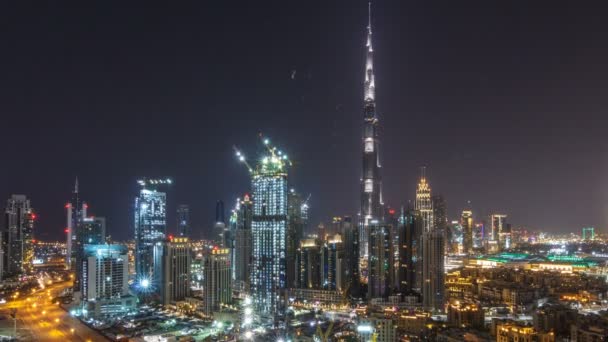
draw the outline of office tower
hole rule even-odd
[[[85,303],[83,307],[88,316],[92,316],[97,317],[104,314],[123,313],[130,309],[135,307],[136,301],[134,297],[129,296],[128,277],[128,257],[127,248],[121,245],[107,244],[86,244],[83,249],[83,258],[79,260],[83,271],[82,282],[82,298]]]
[[[468,210],[464,210],[461,215],[460,226],[461,224],[463,235],[463,254],[473,254],[473,216],[472,211]]]
[[[344,268],[344,247],[341,235],[337,234],[328,237],[321,249],[321,280],[322,288],[328,290],[338,290],[342,293],[345,289]]]
[[[219,245],[224,246],[224,232],[226,228],[225,215],[224,208],[224,204],[222,200],[218,200],[216,203],[215,214],[215,219],[213,231],[213,235],[212,240],[217,242]]]
[[[421,167],[421,177],[416,190],[415,208],[419,213],[421,217],[421,221],[422,229],[416,239],[416,240],[420,242],[419,248],[417,251],[417,261],[416,266],[418,267],[416,281],[416,288],[422,290],[425,278],[424,275],[424,257],[422,239],[424,234],[431,231],[434,224],[431,194],[431,189],[425,177],[426,167]]]
[[[75,291],[80,291],[83,295],[82,281],[84,272],[83,267],[83,261],[86,257],[85,249],[86,245],[102,245],[106,243],[106,222],[104,217],[87,217],[81,219],[77,227],[75,234],[77,238],[74,242],[73,247],[74,260],[76,264],[75,269],[75,274],[73,287]]]
[[[291,164],[286,155],[275,147],[271,147],[268,139],[263,140],[267,148],[266,152],[258,161],[254,169],[249,167],[252,178],[253,201],[252,236],[253,246],[251,288],[254,304],[259,314],[271,316],[283,314],[284,292],[286,286],[286,243],[288,224],[288,205],[287,200],[288,190],[287,186],[288,180],[287,168]]]
[[[237,216],[236,217],[235,243],[234,252],[234,278],[237,283],[248,284],[250,283],[251,266],[252,256],[252,233],[251,229],[253,213],[253,203],[249,195],[245,194],[236,209]]]
[[[393,243],[391,235],[391,228],[387,225],[377,225],[372,222],[369,226],[369,235],[368,239],[369,247],[368,270],[368,299],[381,298],[387,298],[391,293],[394,283],[393,277],[394,275],[394,264]]]
[[[5,211],[6,249],[4,270],[6,274],[13,275],[23,273],[30,273],[34,270],[32,262],[34,254],[33,239],[33,235],[34,221],[36,217],[30,205],[30,202],[25,195],[13,195],[8,199]]]
[[[420,288],[418,279],[422,279],[422,250],[420,241],[423,224],[420,212],[411,208],[402,211],[402,222],[399,227],[400,241],[399,247],[400,249],[399,255],[400,259],[399,266],[399,288],[401,292],[408,294]]]
[[[150,281],[153,270],[154,261],[153,256],[154,245],[158,242],[164,241],[166,232],[166,193],[158,190],[171,184],[173,182],[169,179],[144,179],[137,182],[141,187],[139,196],[135,198],[135,268],[137,277],[139,281],[146,279]]]
[[[204,286],[203,290],[204,296],[204,313],[211,314],[215,311],[219,310],[220,305],[230,304],[232,297],[231,278],[230,255],[229,249],[215,247],[210,251],[203,255]]]
[[[317,239],[303,239],[300,244],[299,252],[296,260],[298,272],[297,277],[296,286],[300,288],[316,289],[320,287],[320,247],[317,243]]]
[[[344,247],[345,280],[346,278],[348,292],[352,297],[360,297],[360,286],[359,253],[359,231],[352,221],[352,217],[346,216],[342,218],[341,230],[341,234],[343,238],[345,249]]]
[[[384,215],[385,219],[384,222],[389,228],[393,246],[392,248],[393,252],[393,269],[392,267],[394,273],[391,277],[394,283],[390,286],[395,289],[399,289],[399,274],[398,276],[399,268],[399,232],[398,234],[399,226],[399,216],[396,210],[393,208],[387,207]]]
[[[182,205],[178,205],[177,212],[177,223],[178,233],[180,237],[186,237],[191,238],[190,211],[189,205],[184,204],[180,204]]]
[[[582,228],[582,240],[594,240],[595,238],[594,227],[585,227],[587,228]]]
[[[368,238],[370,237],[369,226],[372,222],[381,223],[383,214],[382,183],[380,171],[381,167],[379,150],[380,146],[379,131],[379,120],[376,112],[375,91],[375,79],[373,65],[372,30],[371,19],[371,7],[367,29],[366,56],[364,90],[363,132],[362,173],[360,186],[361,196],[361,204],[359,217],[360,256],[364,264],[368,258],[369,248]]]
[[[423,276],[422,289],[423,307],[432,310],[439,311],[443,311],[444,301],[444,232],[438,229],[433,229],[432,231],[423,233],[422,238],[423,264]]]
[[[443,232],[444,254],[447,254],[449,250],[448,235],[449,234],[447,212],[446,203],[444,197],[441,195],[433,195],[431,198],[433,210],[434,227],[442,232]]]
[[[155,243],[153,251],[154,263],[153,284],[155,289],[157,289],[162,304],[166,305],[183,300],[190,295],[191,273],[192,249],[188,238],[184,237],[174,237],[169,240]]]
[[[304,222],[302,216],[302,209],[304,202],[301,196],[292,187],[288,194],[288,221],[286,256],[286,271],[287,287],[292,287],[295,285],[296,277],[296,257],[299,241],[303,238]]]
[[[490,217],[490,222],[491,226],[489,234],[489,239],[497,242],[500,248],[505,248],[507,237],[510,241],[510,232],[511,231],[507,232],[507,225],[506,221],[507,215],[501,214],[492,214]]]
[[[66,235],[66,269],[71,270],[76,270],[76,249],[73,247],[77,244],[78,238],[78,229],[82,219],[86,217],[87,204],[81,201],[79,194],[79,185],[78,178],[75,179],[74,189],[70,201],[65,205],[67,217]]]

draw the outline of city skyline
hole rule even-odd
[[[134,8],[109,14],[116,24],[105,24],[103,14],[86,13],[78,20],[70,15],[84,8],[53,8],[48,10],[67,21],[16,22],[9,19],[11,52],[0,59],[15,68],[7,71],[0,110],[10,114],[2,139],[5,145],[16,139],[26,140],[20,151],[8,151],[6,158],[20,166],[1,170],[0,194],[26,194],[39,214],[35,235],[46,240],[64,240],[65,204],[70,198],[74,177],[79,176],[81,194],[91,205],[93,215],[107,217],[107,233],[120,240],[132,238],[132,199],[137,193],[136,178],[170,175],[176,182],[168,192],[168,230],[175,233],[175,208],[181,203],[191,205],[193,232],[212,228],[216,200],[228,203],[249,189],[247,178],[233,158],[232,145],[246,146],[261,130],[290,151],[295,185],[311,196],[311,227],[335,214],[355,216],[359,207],[357,183],[360,177],[361,91],[367,3],[351,7],[341,1],[324,6],[302,5],[295,10],[282,7],[228,9],[203,6],[173,8],[182,22],[158,26],[146,19],[163,15],[162,9],[148,8],[149,15],[130,23]],[[375,74],[378,81],[378,111],[382,125],[384,202],[394,208],[412,201],[420,166],[425,166],[434,190],[446,196],[448,219],[456,219],[471,200],[476,221],[498,211],[507,214],[512,225],[558,232],[579,232],[582,227],[593,226],[602,233],[608,220],[604,153],[607,147],[602,134],[607,122],[598,117],[605,100],[600,92],[581,93],[603,79],[608,70],[599,63],[608,53],[589,36],[597,33],[592,9],[552,7],[546,16],[532,9],[519,15],[517,23],[482,5],[466,16],[463,9],[451,8],[464,19],[431,5],[381,3],[374,7]],[[92,20],[100,30],[73,33],[69,25],[82,25],[82,20]],[[236,21],[220,24],[209,12],[232,13]],[[33,19],[47,14],[23,5],[13,5]],[[578,28],[560,26],[563,18],[574,20]],[[35,68],[25,71],[34,56],[41,57]],[[228,59],[225,67],[210,71],[221,59]],[[66,33],[71,39],[62,40],[48,32]],[[110,42],[119,33],[126,33],[124,39]],[[138,39],[150,29],[149,41]],[[309,22],[311,14],[320,22],[316,26]],[[410,127],[427,127],[416,132]],[[319,34],[329,35],[319,42]]]

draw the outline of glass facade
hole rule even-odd
[[[139,196],[135,199],[135,262],[137,277],[149,277],[153,270],[153,252],[154,244],[164,240],[166,231],[166,193],[143,188],[140,192]]]

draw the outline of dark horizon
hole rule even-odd
[[[237,196],[249,191],[248,173],[236,160],[231,146],[237,145],[250,156],[255,153],[261,131],[288,153],[294,162],[292,184],[300,193],[311,196],[311,228],[335,215],[355,215],[359,209],[359,187],[367,1],[286,3],[277,2],[229,4],[194,2],[173,4],[169,7],[128,4],[49,4],[18,2],[0,4],[5,29],[0,34],[6,46],[0,60],[3,70],[0,110],[3,120],[0,138],[4,148],[4,167],[0,171],[0,202],[15,194],[27,195],[38,215],[36,238],[47,240],[64,239],[65,217],[64,204],[69,200],[75,176],[79,178],[82,199],[88,202],[90,214],[107,217],[108,233],[118,240],[133,238],[133,201],[138,189],[136,180],[142,177],[170,177],[176,182],[168,195],[168,228],[174,233],[177,204],[190,204],[194,231],[213,228],[216,201],[222,199],[228,212]],[[445,196],[449,219],[457,217],[470,200],[476,221],[493,212],[505,213],[513,227],[526,226],[533,230],[580,233],[588,225],[605,234],[608,223],[607,128],[608,88],[602,85],[608,77],[608,46],[603,42],[608,29],[601,5],[579,4],[575,7],[553,2],[546,6],[524,2],[491,3],[476,1],[467,6],[455,3],[376,1],[373,5],[376,95],[381,127],[381,153],[385,204],[395,207],[413,200],[420,166],[426,166],[432,193]]]

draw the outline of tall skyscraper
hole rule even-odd
[[[359,260],[359,250],[358,246],[359,242],[358,229],[353,223],[351,217],[347,216],[340,218],[340,225],[338,230],[342,237],[344,248],[344,281],[346,282],[345,286],[352,297],[360,297],[360,283]]]
[[[77,227],[75,235],[78,238],[74,241],[73,248],[74,259],[76,264],[75,271],[74,283],[73,285],[74,291],[80,291],[84,296],[82,280],[84,275],[83,265],[83,261],[86,257],[85,249],[86,245],[101,245],[105,244],[106,234],[106,222],[104,217],[87,217],[81,219]]]
[[[431,231],[423,233],[422,240],[423,262],[423,278],[422,289],[423,307],[433,310],[442,311],[444,303],[444,235],[442,230],[433,228]]]
[[[295,285],[296,277],[296,257],[299,241],[303,238],[304,223],[302,216],[302,209],[304,201],[301,195],[292,188],[288,194],[288,221],[286,256],[286,271],[287,287],[292,287]]]
[[[252,254],[252,229],[253,203],[249,195],[245,194],[242,200],[240,201],[235,209],[236,213],[236,225],[233,256],[234,279],[238,284],[249,285],[250,281]]]
[[[6,275],[13,275],[23,273],[31,273],[33,270],[33,265],[34,249],[33,244],[34,222],[36,216],[31,208],[29,199],[24,195],[13,195],[8,199],[5,211],[5,227],[6,231],[4,234],[6,241],[4,259],[4,271]]]
[[[399,274],[400,291],[407,294],[411,293],[419,287],[417,280],[422,278],[422,271],[421,258],[422,250],[421,246],[422,218],[420,212],[411,208],[402,210],[402,215],[401,224],[399,228],[400,240],[399,246],[400,250],[399,255],[400,259],[399,266],[400,267]]]
[[[510,231],[507,227],[506,218],[507,220],[507,215],[501,214],[492,214],[490,217],[491,228],[490,233],[490,240],[497,241],[500,248],[508,248],[510,244]]]
[[[125,311],[135,307],[136,301],[134,297],[129,296],[128,277],[128,258],[127,247],[120,245],[98,244],[86,244],[83,249],[83,257],[79,261],[83,270],[82,283],[82,298],[86,309],[87,316],[97,317],[101,315],[108,314],[124,313]]]
[[[264,139],[263,142],[266,147],[266,151],[258,160],[254,168],[249,165],[241,153],[237,150],[237,157],[246,164],[252,176],[253,204],[252,233],[253,246],[251,288],[253,299],[257,312],[265,316],[274,316],[281,315],[284,310],[284,291],[287,285],[286,274],[286,244],[288,225],[288,174],[287,169],[291,164],[286,155],[275,147],[271,147],[269,139]]]
[[[447,255],[449,246],[448,239],[448,233],[449,235],[447,212],[446,203],[444,197],[441,195],[433,195],[431,198],[433,210],[433,214],[434,224],[435,229],[440,230],[443,234],[444,247],[445,249],[443,253]]]
[[[203,290],[204,294],[204,313],[210,314],[219,309],[221,304],[230,304],[232,299],[230,250],[215,247],[203,256],[204,284]]]
[[[184,237],[175,237],[165,241],[155,243],[153,252],[154,260],[154,277],[153,279],[154,289],[157,289],[162,304],[165,305],[179,301],[190,295],[191,275],[192,249],[188,238]]]
[[[394,286],[394,264],[393,241],[391,234],[391,229],[389,225],[376,225],[372,223],[369,226],[369,236],[368,281],[368,299],[381,298],[387,298],[391,293]]]
[[[87,204],[81,201],[79,194],[79,188],[78,177],[75,180],[74,188],[71,199],[65,206],[67,213],[66,234],[67,232],[66,241],[66,269],[71,270],[76,270],[76,251],[74,247],[77,243],[78,236],[77,235],[79,226],[83,218],[86,217]]]
[[[225,218],[224,204],[222,200],[218,200],[216,203],[215,214],[215,219],[213,232],[213,236],[212,240],[217,242],[221,246],[225,247],[225,241],[224,234],[227,227],[226,223]]]
[[[154,261],[153,251],[155,243],[164,241],[166,232],[166,193],[158,190],[172,183],[171,179],[144,179],[137,182],[141,187],[139,196],[135,198],[135,216],[134,220],[135,232],[135,269],[139,282],[145,279],[149,282],[152,277]]]
[[[463,210],[461,216],[460,224],[462,228],[463,234],[463,254],[473,254],[473,215],[472,211],[468,210]]]
[[[422,218],[422,226],[423,230],[422,233],[426,232],[431,231],[434,224],[433,211],[433,203],[431,197],[431,188],[427,182],[425,174],[426,169],[424,166],[421,170],[421,176],[416,192],[415,209],[419,211]]]
[[[379,150],[380,146],[379,131],[379,120],[376,112],[375,91],[375,80],[373,66],[372,32],[371,15],[371,4],[369,11],[369,19],[367,29],[366,56],[364,87],[364,100],[362,154],[362,172],[360,188],[361,194],[360,222],[359,223],[360,230],[359,234],[361,241],[360,246],[360,256],[364,261],[367,259],[369,251],[368,240],[370,234],[369,229],[370,222],[381,222],[383,214],[382,183],[380,171],[381,167]]]
[[[341,292],[345,290],[345,281],[344,276],[345,272],[344,265],[344,247],[341,234],[335,234],[335,235],[328,237],[321,249],[321,284],[323,289],[330,290],[338,290]]]
[[[317,243],[317,239],[305,239],[301,240],[296,262],[298,271],[296,286],[300,288],[316,289],[320,287],[320,247]]]
[[[177,222],[178,232],[180,237],[186,237],[191,238],[190,214],[190,210],[189,206],[185,204],[180,204],[182,205],[178,205],[177,212]]]

